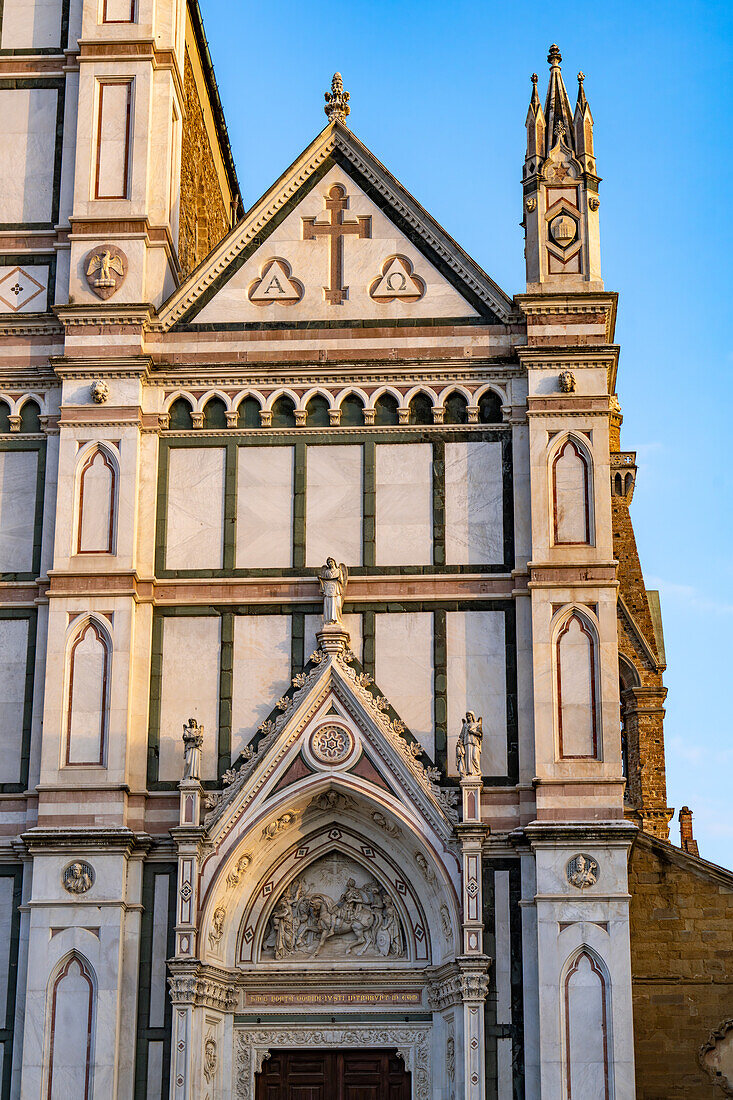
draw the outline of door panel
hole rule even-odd
[[[403,1064],[394,1051],[366,1050],[347,1051],[333,1050],[310,1051],[277,1051],[265,1062],[256,1082],[256,1100],[411,1100],[410,1075],[405,1072]]]

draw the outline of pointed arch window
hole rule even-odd
[[[584,447],[574,439],[568,438],[556,451],[552,461],[553,538],[555,545],[565,545],[592,544],[590,459]]]
[[[91,968],[76,954],[72,954],[57,972],[51,988],[50,1005],[50,1032],[48,1056],[48,1085],[44,1100],[65,1100],[72,1096],[79,1100],[90,1100],[92,1092],[93,1043],[96,1005],[95,984]]]
[[[598,692],[599,681],[597,641],[595,631],[582,615],[573,611],[556,632],[554,651],[556,702],[556,720],[558,735],[558,752],[560,758],[599,758],[599,740],[600,710]]]
[[[66,752],[66,765],[100,766],[105,764],[108,724],[111,645],[104,628],[90,619],[77,635],[72,644],[69,657]]]
[[[79,496],[76,553],[115,553],[115,523],[117,484],[117,472],[115,464],[104,448],[98,446],[87,457],[83,464],[79,480]]]

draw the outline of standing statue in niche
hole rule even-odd
[[[184,754],[184,780],[200,780],[202,750],[204,734],[203,726],[199,726],[195,718],[190,718],[183,728]]]
[[[345,564],[337,564],[333,557],[329,557],[318,575],[323,599],[323,611],[324,625],[342,624],[342,609],[346,586],[348,581],[348,570]]]
[[[481,751],[483,736],[482,717],[476,718],[474,712],[468,711],[463,722],[456,748],[456,757],[457,769],[461,777],[474,776],[481,776]]]

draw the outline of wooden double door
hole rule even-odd
[[[256,1100],[410,1100],[411,1093],[410,1078],[395,1050],[316,1050],[299,1050],[274,1051],[264,1063],[261,1073],[257,1075]]]

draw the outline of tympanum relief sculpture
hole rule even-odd
[[[282,892],[273,910],[266,929],[262,951],[262,958],[286,959],[331,958],[352,955],[377,958],[401,958],[405,956],[405,937],[395,903],[389,893],[370,875],[348,858],[335,854],[318,861],[306,870]]]

